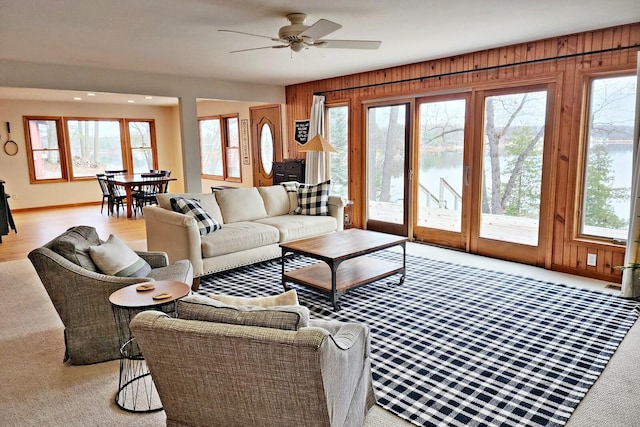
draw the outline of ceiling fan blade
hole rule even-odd
[[[280,39],[267,36],[239,31],[222,29],[218,29],[219,32],[225,32],[239,34],[252,36],[264,38],[274,41],[280,41],[278,40]]]
[[[377,49],[381,46],[381,41],[355,40],[328,40],[325,39],[321,40],[316,40],[315,47],[328,48],[355,49]]]
[[[317,40],[343,27],[341,25],[336,23],[325,19],[320,19],[315,23],[299,34],[299,37],[304,38],[309,38],[313,40]]]
[[[234,53],[250,51],[266,49],[270,49],[285,48],[289,47],[289,45],[285,44],[281,45],[267,46],[254,48],[244,49],[231,51],[228,53]]]

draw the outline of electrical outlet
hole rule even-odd
[[[16,194],[12,194],[11,197],[15,199],[18,199],[18,195]]]
[[[587,265],[590,266],[596,266],[597,259],[597,255],[592,253],[589,253],[587,256]]]

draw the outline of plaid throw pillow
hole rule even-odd
[[[294,212],[295,214],[310,215],[325,216],[329,214],[328,203],[330,184],[330,180],[317,184],[299,184],[298,189],[298,206]]]
[[[206,212],[196,200],[180,197],[170,198],[170,203],[173,210],[177,212],[192,216],[195,219],[198,226],[200,235],[203,236],[220,229],[221,225]]]

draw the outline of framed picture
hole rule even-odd
[[[250,165],[249,148],[248,125],[248,119],[241,119],[241,135],[242,157],[242,161],[243,165]]]

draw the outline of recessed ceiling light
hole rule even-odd
[[[97,95],[94,93],[88,93],[85,95],[90,96],[92,97]]]
[[[154,98],[151,96],[145,96],[145,99],[150,100]]]
[[[74,97],[73,100],[77,101],[81,101],[83,99],[80,97]]]
[[[131,103],[135,103],[135,101],[133,100],[129,100],[126,102]]]

